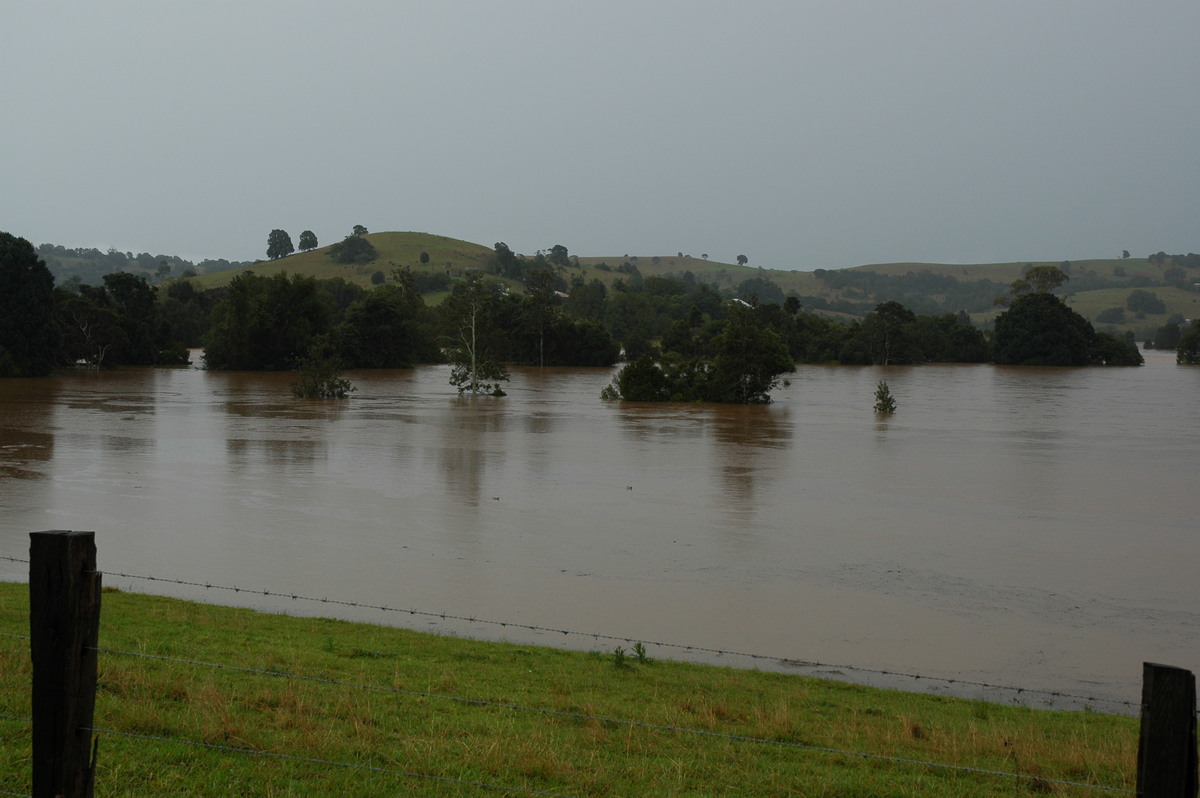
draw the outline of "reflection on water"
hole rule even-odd
[[[447,494],[473,507],[480,503],[483,480],[487,466],[505,455],[489,445],[504,434],[507,423],[505,408],[498,406],[499,399],[491,396],[464,396],[458,398],[456,412],[438,427],[443,441],[439,451],[440,468],[445,482]]]
[[[1188,598],[1200,593],[1192,477],[1198,436],[1191,409],[1200,374],[1153,355],[1144,369],[1030,369],[960,366],[867,368],[801,367],[771,406],[643,405],[599,401],[612,370],[516,369],[506,398],[456,396],[444,367],[350,374],[359,391],[346,402],[301,401],[289,395],[294,375],[210,373],[192,368],[61,374],[45,381],[0,381],[0,554],[23,556],[29,531],[53,528],[96,529],[102,567],[175,579],[230,584],[762,655],[743,664],[766,667],[778,660],[831,662],[1136,700],[1143,659],[1200,668],[1200,614]],[[362,619],[561,645],[596,646],[595,639],[458,623],[344,612]],[[886,378],[899,406],[895,416],[882,420],[872,412],[878,380]],[[177,594],[202,600],[229,600],[181,587]],[[0,578],[22,578],[19,568],[0,562]],[[305,608],[259,601],[264,608],[294,612]]]

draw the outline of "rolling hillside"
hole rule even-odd
[[[851,317],[864,315],[879,303],[895,300],[921,314],[966,311],[976,323],[987,324],[1001,311],[993,303],[1029,265],[1061,266],[1071,280],[1059,291],[1069,304],[1099,329],[1111,331],[1133,330],[1139,338],[1146,338],[1173,316],[1196,317],[1200,298],[1200,272],[1193,268],[1181,269],[1159,259],[1138,258],[974,264],[884,263],[837,270],[791,271],[744,266],[679,253],[656,255],[571,256],[571,266],[559,269],[568,284],[575,279],[598,280],[610,287],[618,280],[655,277],[681,277],[690,272],[697,282],[710,283],[729,296],[752,293],[769,302],[768,294],[799,297],[808,310]],[[368,264],[336,264],[328,246],[284,257],[225,268],[226,262],[204,263],[192,279],[198,288],[220,288],[246,269],[267,277],[282,272],[324,279],[339,277],[361,286],[376,284],[398,266],[456,277],[468,270],[485,268],[494,254],[491,246],[420,232],[382,232],[365,235],[379,256]],[[1138,290],[1148,292],[1163,305],[1152,312],[1127,307],[1131,293]],[[1107,311],[1106,318],[1123,317],[1114,322],[1099,322],[1098,317]],[[426,301],[438,302],[445,294],[430,295]],[[505,279],[515,291],[521,284]],[[175,269],[170,277],[177,280],[181,269]],[[148,263],[157,266],[158,257]]]

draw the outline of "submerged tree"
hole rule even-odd
[[[774,330],[764,323],[754,308],[736,308],[712,342],[713,355],[711,359],[669,353],[659,362],[648,356],[639,357],[622,368],[610,385],[602,391],[602,398],[635,401],[695,401],[742,404],[765,404],[771,401],[769,393],[781,383],[783,374],[795,370],[786,345]]]
[[[1025,293],[1015,299],[1007,310],[996,319],[994,327],[995,345],[994,357],[996,363],[1003,365],[1084,366],[1089,364],[1095,332],[1089,322],[1067,306],[1057,297],[1047,292]]]
[[[878,384],[875,393],[875,402],[874,409],[877,414],[884,415],[890,415],[895,413],[897,405],[895,399],[891,393],[887,382],[881,380]]]
[[[1200,365],[1200,320],[1193,320],[1190,326],[1181,334],[1177,350],[1177,363],[1184,365]]]
[[[497,348],[493,340],[497,333],[491,321],[491,313],[496,297],[484,282],[481,273],[472,273],[464,282],[456,283],[446,302],[446,308],[453,331],[448,353],[452,368],[449,382],[462,394],[468,392],[474,395],[486,393],[496,396],[505,395],[499,384],[509,379],[509,373],[506,367],[495,359],[494,353]]]
[[[300,364],[300,379],[292,385],[292,394],[298,398],[327,399],[343,399],[356,390],[349,380],[342,376],[340,361],[331,338],[327,335],[322,335],[313,340],[306,356]]]
[[[53,365],[59,339],[59,328],[55,320],[54,277],[28,240],[5,233],[0,233],[0,377],[18,377],[43,376],[49,373]]]

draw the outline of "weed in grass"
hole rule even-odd
[[[625,649],[620,646],[616,646],[612,653],[612,659],[614,667],[621,669],[630,667],[627,661],[627,655]]]
[[[638,663],[642,665],[648,664],[651,660],[648,656],[644,645],[640,641],[635,643],[633,649],[635,657]]]

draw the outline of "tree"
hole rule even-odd
[[[52,370],[59,342],[59,329],[56,323],[53,277],[45,263],[38,257],[31,243],[23,238],[0,232],[0,377],[27,377],[47,375]]]
[[[492,354],[499,347],[494,339],[498,332],[491,323],[490,315],[495,301],[495,295],[483,281],[482,275],[476,272],[469,275],[466,280],[455,284],[445,304],[453,331],[453,337],[449,347],[449,358],[452,366],[450,384],[456,386],[460,395],[468,391],[472,394],[489,393],[495,396],[504,396],[499,382],[509,380],[508,370]]]
[[[232,280],[224,298],[213,310],[211,327],[205,338],[205,363],[211,369],[246,370],[286,370],[295,368],[308,351],[315,337],[329,331],[331,314],[327,295],[322,292],[314,278],[281,273],[269,278],[244,271]]]
[[[1121,366],[1140,366],[1144,364],[1144,359],[1133,338],[1133,334],[1131,330],[1123,337],[1118,337],[1109,333],[1097,332],[1094,337],[1091,355],[1091,361],[1093,365]]]
[[[426,251],[422,251],[419,256],[419,262],[422,264],[428,264],[430,261],[430,254]]]
[[[1121,259],[1126,259],[1130,258],[1130,252],[1126,249],[1122,250],[1121,257]]]
[[[1184,365],[1200,365],[1200,320],[1193,320],[1190,326],[1181,334],[1177,350],[1177,363]]]
[[[104,300],[104,291],[93,286],[82,285],[79,292],[61,288],[56,289],[59,324],[62,331],[61,361],[68,364],[84,364],[97,369],[103,367],[111,349],[125,347],[126,337],[119,323],[117,314]]]
[[[305,252],[315,249],[319,246],[316,235],[310,230],[305,230],[299,235],[298,243],[300,251]]]
[[[644,402],[668,401],[671,397],[671,388],[661,367],[650,356],[643,356],[629,363],[620,370],[610,385],[603,389],[601,397],[605,399],[622,399],[627,401]]]
[[[1177,350],[1181,339],[1181,321],[1174,321],[1169,319],[1167,323],[1159,328],[1155,333],[1153,339],[1146,343],[1147,348],[1163,350]]]
[[[911,350],[909,330],[916,320],[916,315],[898,302],[890,301],[876,305],[875,310],[866,316],[860,328],[860,337],[870,353],[872,362],[878,365],[889,365],[895,363],[909,363],[915,359]]]
[[[143,276],[120,272],[104,275],[102,293],[107,303],[116,314],[117,322],[125,334],[123,345],[114,348],[109,357],[117,363],[129,365],[153,365],[161,362],[160,350],[170,349],[169,341],[159,342],[156,321],[157,311],[155,290]],[[171,360],[178,361],[178,352]]]
[[[891,393],[888,385],[886,381],[880,381],[877,385],[875,396],[875,402],[874,409],[877,414],[884,415],[891,415],[895,413],[897,405],[894,397]]]
[[[1141,289],[1135,289],[1128,296],[1126,302],[1127,309],[1140,315],[1151,314],[1161,314],[1166,312],[1165,302],[1155,294]]]
[[[288,233],[281,229],[273,229],[268,236],[267,256],[271,259],[278,259],[286,256],[294,252],[294,247],[291,239]]]
[[[714,341],[715,355],[705,397],[706,401],[746,404],[765,404],[771,401],[769,393],[779,385],[783,374],[794,370],[794,364],[787,347],[775,331],[760,322],[754,309],[739,307],[732,311],[721,334]]]
[[[552,264],[558,266],[566,267],[570,266],[569,254],[566,246],[558,244],[550,248],[549,254],[545,258]]]
[[[748,260],[747,256],[743,254],[739,254],[736,259],[737,265],[744,266],[748,264]]]
[[[1010,283],[1010,294],[995,301],[1002,306],[1010,304],[1020,297],[1033,293],[1051,293],[1071,278],[1061,267],[1051,266],[1030,266],[1026,271],[1023,277]],[[1062,265],[1069,265],[1065,260]]]
[[[403,285],[384,285],[368,293],[350,305],[337,329],[341,355],[344,365],[351,368],[402,368],[411,366],[415,362],[433,362],[439,359],[435,339],[421,322],[426,309],[419,296],[411,293]]]
[[[368,235],[368,229],[364,226],[360,224],[355,224],[352,229],[352,235],[360,237]]]
[[[293,395],[298,398],[321,399],[343,399],[356,389],[349,380],[342,376],[340,359],[329,335],[321,335],[314,338],[305,357],[300,364],[300,379],[291,386]]]
[[[494,246],[494,253],[489,264],[489,271],[506,278],[517,279],[521,277],[523,272],[523,264],[513,251],[503,242],[497,242]]]
[[[1094,331],[1090,323],[1068,307],[1058,297],[1048,293],[1033,293],[1021,296],[1013,301],[1010,308],[996,318],[994,327],[995,345],[994,358],[996,363],[1004,365],[1081,366],[1090,364],[1091,359]]]
[[[364,264],[374,261],[378,257],[378,253],[374,246],[364,237],[357,235],[347,236],[344,240],[333,245],[329,249],[329,257],[338,263],[349,264],[357,263]]]
[[[556,312],[554,305],[554,274],[545,268],[528,273],[526,281],[526,297],[523,316],[538,338],[538,366],[545,367],[545,333]]]

